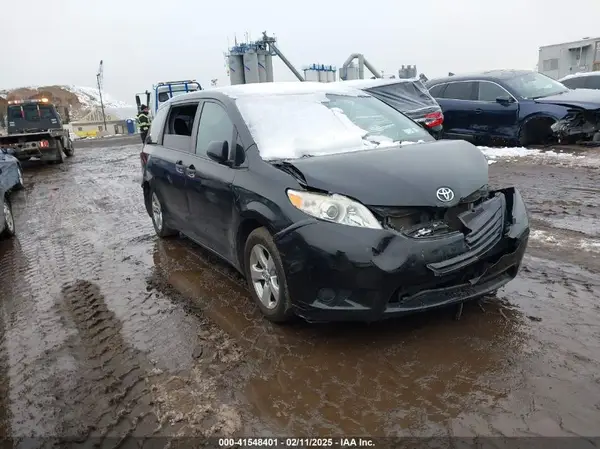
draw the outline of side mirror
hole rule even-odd
[[[513,98],[509,96],[501,96],[503,97],[498,97],[496,98],[496,102],[503,105],[506,105],[510,104],[514,102]]]
[[[207,152],[207,156],[215,161],[219,163],[225,163],[228,159],[228,150],[229,150],[227,141],[211,141],[208,146]]]

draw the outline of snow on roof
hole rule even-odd
[[[568,75],[558,80],[560,82],[570,79],[574,78],[592,76],[600,76],[600,72],[579,72],[577,73]]]
[[[383,86],[396,84],[406,82],[414,83],[421,80],[419,78],[401,79],[386,79],[379,78],[375,79],[364,79],[341,81],[336,82],[347,86],[361,89],[366,88]]]
[[[235,98],[246,96],[285,95],[292,95],[318,93],[340,94],[358,96],[362,96],[366,95],[364,92],[350,86],[343,86],[342,83],[332,83],[304,82],[297,81],[293,82],[281,82],[261,83],[245,84],[220,87],[210,90],[220,92],[230,97]]]

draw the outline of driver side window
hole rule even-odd
[[[510,97],[510,94],[506,90],[494,83],[483,81],[479,81],[478,97],[478,101],[491,102],[496,102],[497,98],[502,97]]]
[[[209,144],[214,141],[222,142],[227,141],[230,149],[231,148],[233,135],[234,126],[225,109],[220,105],[214,102],[206,102],[202,109],[197,135],[195,151],[197,156],[206,156]]]

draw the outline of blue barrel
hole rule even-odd
[[[128,134],[134,134],[135,132],[135,125],[134,120],[130,119],[128,119],[127,118],[126,123]]]

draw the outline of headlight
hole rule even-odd
[[[336,194],[328,195],[313,193],[291,190],[287,190],[287,194],[290,201],[294,206],[303,212],[316,218],[327,221],[352,226],[376,229],[382,229],[382,226],[369,210],[363,205],[344,196]]]

